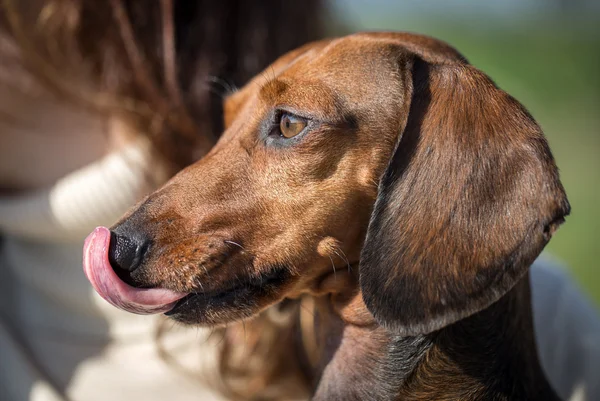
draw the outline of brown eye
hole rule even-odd
[[[291,138],[299,134],[307,125],[307,121],[299,117],[289,114],[285,113],[281,116],[279,126],[281,135],[286,138]]]

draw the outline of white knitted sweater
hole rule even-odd
[[[82,250],[84,237],[97,225],[111,225],[144,194],[152,189],[147,177],[151,167],[149,144],[141,140],[61,179],[50,189],[13,197],[0,197],[0,231],[3,237],[0,247],[0,401],[45,401],[68,400],[80,401],[179,400],[214,400],[219,399],[207,391],[205,382],[198,378],[212,366],[215,348],[205,341],[205,334],[202,330],[179,327],[169,321],[159,343],[170,353],[171,363],[160,357],[155,335],[166,319],[161,316],[137,316],[118,310],[104,302],[92,289],[82,272]]]

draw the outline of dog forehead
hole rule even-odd
[[[398,47],[388,42],[374,40],[361,36],[348,36],[330,41],[326,46],[317,46],[296,57],[281,73],[281,77],[292,78],[300,80],[317,80],[329,83],[343,82],[346,87],[354,83],[362,85],[368,83],[377,84],[377,79],[389,80],[397,71],[396,55],[399,51]]]
[[[320,80],[328,84],[332,89],[350,92],[359,90],[358,96],[365,95],[365,89],[390,88],[390,83],[404,73],[402,60],[415,55],[427,62],[442,63],[457,63],[468,64],[467,60],[455,49],[446,43],[431,37],[405,32],[360,32],[348,36],[309,43],[282,56],[264,71],[253,79],[242,89],[230,95],[225,101],[233,110],[256,94],[265,83],[282,75],[286,75],[299,80]],[[337,87],[343,82],[343,87]]]
[[[261,104],[268,107],[278,103],[291,105],[307,111],[317,111],[325,116],[339,114],[341,104],[343,109],[356,111],[380,109],[388,110],[394,107],[386,107],[390,101],[397,101],[405,65],[397,61],[408,52],[401,42],[385,35],[363,33],[308,44],[283,56],[251,81],[239,91],[225,99],[225,108],[230,120],[243,114],[255,114],[256,107]]]
[[[361,40],[351,37],[346,37],[308,50],[289,62],[278,74],[274,74],[260,86],[259,93],[261,100],[266,103],[291,105],[310,112],[332,116],[351,110],[371,109],[376,105],[382,105],[386,103],[385,99],[395,98],[399,88],[399,78],[402,73],[402,67],[396,61],[390,44]]]

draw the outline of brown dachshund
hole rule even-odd
[[[400,33],[364,33],[307,45],[286,55],[225,102],[225,133],[209,155],[181,172],[135,208],[110,231],[99,227],[86,241],[84,267],[91,282],[103,297],[120,308],[137,313],[165,312],[175,320],[193,325],[236,327],[232,323],[248,319],[285,300],[309,300],[315,319],[308,322],[297,312],[298,334],[292,348],[278,350],[286,359],[297,359],[310,384],[312,400],[557,400],[541,370],[534,341],[528,269],[569,212],[569,205],[544,134],[526,110],[447,44],[427,37]]]

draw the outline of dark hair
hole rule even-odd
[[[118,114],[127,119],[151,138],[156,148],[174,168],[180,168],[206,153],[215,141],[222,128],[222,93],[215,93],[215,83],[226,93],[258,73],[280,55],[306,42],[319,38],[322,33],[321,0],[290,1],[274,0],[249,1],[239,0],[161,0],[150,2],[143,0],[47,0],[40,3],[20,0],[3,0],[0,21],[1,35],[17,42],[20,62],[43,84],[68,100],[102,113]]]

